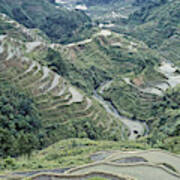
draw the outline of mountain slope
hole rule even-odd
[[[180,2],[176,0],[168,2],[169,1],[161,2],[155,2],[149,5],[144,6],[141,10],[136,12],[130,16],[129,20],[130,22],[128,23],[132,25],[132,28],[134,24],[138,24],[140,25],[135,26],[131,34],[144,41],[150,46],[156,45],[157,46],[161,45],[164,40],[167,39],[171,39],[177,32],[179,28],[180,20]]]
[[[178,56],[179,18],[179,1],[140,1],[120,1],[127,5],[125,9],[134,6],[138,9],[142,6],[138,3],[143,3],[143,8],[128,19],[120,19],[120,23],[125,25],[119,29],[125,34],[116,33],[100,27],[113,28],[117,33],[118,21],[114,21],[115,25],[109,24],[100,26],[93,35],[84,40],[67,44],[50,43],[48,38],[49,34],[45,31],[43,23],[47,25],[48,30],[57,30],[53,27],[54,21],[48,15],[57,15],[52,12],[55,6],[47,3],[51,1],[30,2],[17,0],[13,3],[8,0],[9,4],[4,1],[0,1],[5,5],[0,7],[3,12],[32,28],[36,27],[41,29],[28,29],[8,17],[4,14],[0,14],[0,146],[0,170],[4,171],[11,170],[36,170],[36,172],[12,172],[10,176],[20,175],[19,179],[39,173],[36,169],[41,169],[42,174],[31,177],[36,180],[45,178],[70,179],[88,179],[94,176],[117,179],[131,179],[127,175],[143,180],[148,180],[161,178],[170,180],[179,179],[180,175],[179,157],[162,151],[139,151],[129,152],[111,151],[116,150],[128,151],[126,150],[158,148],[164,149],[180,154],[180,92],[180,80]],[[43,16],[38,16],[37,20],[32,20],[34,13],[32,16],[32,8],[37,7],[35,15],[43,11]],[[59,12],[71,21],[73,18],[67,16],[68,10],[55,8]],[[44,174],[46,171],[61,173],[65,171],[66,175]],[[60,168],[72,168],[95,161],[100,161],[70,170]],[[105,9],[106,13],[112,10],[115,6],[119,8],[119,1],[110,9]],[[76,19],[78,13],[85,14],[79,11],[72,11]],[[75,28],[73,21],[65,25]],[[59,31],[66,33],[67,26]],[[90,6],[95,9],[102,4]],[[68,42],[60,37],[59,42]],[[92,141],[92,140],[114,140],[112,141]],[[0,178],[7,178],[6,174],[1,176]],[[154,31],[149,33],[151,26]],[[149,31],[144,31],[144,25]],[[103,3],[102,8],[108,7]],[[134,9],[125,13],[132,13]],[[59,19],[55,25],[59,25]],[[98,151],[102,151],[95,154],[91,154]],[[28,154],[28,159],[24,155]],[[135,35],[137,32],[137,40]]]
[[[32,155],[31,159],[27,160],[22,158],[17,161],[13,161],[14,165],[21,167],[21,170],[34,170],[32,171],[12,172],[5,175],[5,177],[16,177],[20,179],[24,177],[28,177],[30,179],[55,178],[58,179],[76,179],[81,178],[88,180],[91,176],[95,178],[94,176],[102,177],[108,179],[114,179],[121,180],[126,177],[132,177],[131,180],[134,178],[142,180],[146,179],[148,180],[157,179],[157,176],[164,177],[164,179],[172,180],[179,179],[180,166],[179,163],[179,156],[162,150],[154,150],[156,149],[145,150],[151,148],[141,141],[139,142],[123,142],[101,141],[94,141],[86,139],[70,139],[61,141],[41,151],[37,152]],[[140,169],[142,172],[146,171],[146,173],[139,173]],[[2,164],[3,167],[6,163],[5,161]],[[10,170],[11,165],[7,166]],[[43,169],[38,169],[41,167]],[[58,167],[58,169],[53,169]],[[85,171],[84,173],[80,171]]]
[[[127,20],[118,19],[113,22],[115,23],[114,27],[109,27],[116,32],[124,33],[142,41],[146,43],[149,47],[154,49],[158,51],[165,58],[171,60],[174,64],[179,65],[180,51],[179,47],[180,47],[179,39],[180,25],[180,3],[178,0],[168,1],[164,1],[158,0],[160,1],[150,1],[143,3],[140,9],[131,14]]]
[[[96,35],[91,39],[82,42],[70,44],[63,49],[59,47],[62,57],[70,64],[69,75],[66,75],[74,85],[91,93],[93,92],[93,87],[108,101],[117,109],[120,114],[135,120],[139,120],[142,122],[146,121],[149,127],[150,138],[149,143],[153,145],[157,143],[161,144],[165,139],[167,137],[174,137],[178,136],[179,123],[178,112],[179,105],[178,100],[175,100],[175,96],[179,98],[179,85],[180,83],[178,70],[180,69],[176,67],[155,50],[147,47],[146,44],[129,36],[116,34],[106,30],[103,30],[102,32]],[[76,76],[76,80],[70,78]]]
[[[31,55],[34,51],[34,49],[39,52],[44,53],[48,49],[52,49],[39,38],[34,38],[33,41],[26,39],[26,42],[20,40],[17,36],[13,39],[13,34],[7,36],[0,34],[0,40],[1,44],[0,49],[1,49],[0,53],[1,55],[0,60],[1,64],[0,73],[1,80],[11,82],[23,92],[26,92],[33,99],[40,116],[40,123],[43,125],[40,127],[41,135],[39,135],[41,146],[41,148],[57,141],[58,140],[73,137],[87,137],[91,139],[111,139],[120,140],[122,136],[121,129],[122,123],[110,114],[106,112],[104,108],[93,98],[89,96],[89,97],[83,92],[74,87],[65,79],[47,67],[43,65],[43,61],[40,59],[33,60]],[[10,19],[1,15],[1,20],[8,24]],[[21,27],[19,30],[26,31],[26,28]],[[10,21],[12,25],[14,22]],[[31,31],[29,31],[29,32],[31,36]],[[102,138],[102,133],[104,134]]]
[[[26,0],[17,0],[13,1],[9,0],[8,1],[4,0],[0,0],[0,12],[6,14],[17,21],[21,24],[22,24],[29,28],[38,28],[42,30],[52,41],[64,43],[75,41],[82,39],[90,34],[91,21],[88,16],[86,16],[83,12],[77,11],[70,11],[66,9],[62,8],[56,8],[56,6],[52,4],[47,0],[40,0],[38,1],[34,0],[30,1]]]

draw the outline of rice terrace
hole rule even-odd
[[[0,0],[0,179],[9,180],[162,180],[180,180],[180,175],[180,0],[174,0],[49,0]]]

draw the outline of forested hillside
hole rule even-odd
[[[163,41],[167,39],[171,39],[174,35],[178,33],[179,29],[180,19],[180,3],[178,0],[172,1],[163,0],[159,0],[154,2],[148,3],[142,8],[134,13],[129,17],[129,24],[132,28],[133,29],[131,33],[131,35],[144,41],[150,46],[153,47],[154,45],[154,48],[159,46],[162,45]],[[134,28],[132,27],[135,26]]]
[[[180,156],[170,153],[180,153],[180,23],[180,0],[71,0],[67,1],[43,0],[0,0],[0,145],[0,179],[24,179],[39,180],[43,179],[102,180],[160,180],[180,180]]]
[[[2,114],[1,119],[2,137],[1,141],[3,145],[1,151],[1,156],[15,156],[24,154],[30,154],[33,149],[41,149],[51,144],[63,139],[77,137],[95,139],[110,139],[119,140],[122,138],[121,129],[122,124],[114,117],[106,112],[104,108],[92,97],[87,95],[82,91],[74,87],[65,79],[67,72],[66,73],[67,64],[64,59],[62,59],[60,52],[53,49],[51,44],[41,39],[42,37],[37,34],[33,30],[29,30],[10,19],[6,16],[0,15],[1,26],[2,31],[0,37],[0,59],[1,63],[0,74],[1,83],[0,94],[2,98],[0,112]],[[9,141],[5,142],[6,136],[10,136]],[[12,151],[12,149],[16,149],[18,151]],[[103,132],[104,136],[100,136]],[[20,143],[23,143],[23,149],[22,146]]]
[[[64,43],[81,40],[90,35],[91,33],[91,21],[89,17],[80,11],[70,11],[66,9],[62,8],[58,8],[53,4],[52,4],[47,0],[37,0],[39,1],[34,0],[28,1],[30,0],[13,0],[15,1],[7,0],[0,0],[0,12],[6,14],[20,23],[24,25],[29,28],[38,28],[42,31],[54,42],[59,42]]]
[[[16,156],[24,154],[30,154],[33,149],[39,147],[40,143],[39,137],[40,133],[41,123],[40,113],[39,113],[34,101],[29,95],[25,93],[20,91],[16,86],[9,81],[4,81],[0,80],[0,141],[1,145],[0,150],[0,157],[12,156],[16,157]]]

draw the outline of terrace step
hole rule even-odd
[[[60,76],[56,74],[55,73],[54,78],[50,87],[45,91],[46,93],[52,90],[58,85],[60,77],[58,77]]]
[[[110,173],[117,173],[118,175],[122,175],[126,176],[128,175],[135,178],[139,180],[145,180],[143,179],[150,180],[159,180],[159,176],[160,177],[163,179],[174,180],[178,180],[180,177],[180,176],[175,173],[170,172],[170,170],[168,173],[167,169],[157,165],[154,165],[150,163],[146,163],[130,164],[121,164],[105,162],[100,162],[102,163],[97,163],[88,165],[70,170],[66,173],[74,174],[72,175],[79,174],[87,172],[85,173],[90,173],[96,171],[104,171]],[[139,173],[142,172],[144,173]]]

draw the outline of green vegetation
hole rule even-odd
[[[15,159],[7,158],[0,162],[4,163],[8,160],[13,161],[13,165],[9,164],[6,168],[6,170],[11,170],[9,171],[16,170],[22,170],[26,171],[27,170],[50,169],[68,167],[75,167],[79,165],[83,165],[88,163],[93,162],[90,157],[92,153],[103,150],[127,150],[140,149],[144,150],[150,148],[147,144],[142,141],[134,142],[125,142],[103,141],[94,141],[87,139],[67,139],[58,142],[40,151],[34,151],[34,152],[28,160],[26,156],[21,156]]]
[[[168,2],[164,1],[156,1],[145,6],[139,11],[136,12],[129,17],[129,22],[130,26],[134,24],[138,24],[135,29],[134,29],[129,33],[133,36],[144,41],[145,42],[151,47],[156,48],[163,43],[163,41],[167,39],[171,39],[177,32],[179,28],[180,20],[180,5],[179,1],[175,0],[175,1]]]
[[[19,92],[28,91],[28,96],[33,98],[33,102],[39,115],[40,126],[38,130],[39,135],[34,133],[34,137],[38,139],[38,144],[33,146],[34,149],[46,147],[62,139],[72,138],[75,137],[82,138],[99,139],[120,140],[122,137],[121,129],[122,123],[107,113],[101,105],[92,98],[87,96],[81,91],[72,86],[61,76],[42,65],[43,63],[52,67],[56,66],[58,73],[63,75],[64,69],[61,69],[64,62],[58,52],[52,49],[47,47],[43,49],[43,43],[41,47],[32,52],[29,52],[29,47],[31,43],[21,41],[17,41],[18,36],[14,40],[10,35],[2,40],[2,49],[3,49],[0,72],[2,80],[7,83],[14,83],[15,87],[19,87]],[[46,52],[46,48],[48,53],[44,53],[44,59],[40,55],[41,53]],[[24,124],[23,131],[29,125]],[[8,56],[8,53],[12,53],[12,56]],[[19,53],[17,54],[13,54],[14,51]],[[14,116],[10,118],[14,120]],[[21,121],[25,121],[23,117]],[[6,155],[12,155],[11,153]],[[30,60],[33,59],[38,61]],[[36,129],[31,128],[35,131]],[[36,143],[35,139],[33,142]]]
[[[80,11],[70,11],[63,8],[59,8],[57,9],[55,5],[50,3],[48,0],[37,0],[39,1],[34,0],[30,1],[26,0],[17,0],[11,1],[1,0],[0,3],[0,12],[6,14],[17,21],[21,24],[22,24],[29,28],[38,28],[42,30],[53,42],[57,42],[66,43],[73,41],[77,41],[85,38],[91,34],[91,21],[87,15]]]
[[[48,63],[48,66],[52,68],[50,69],[52,69],[59,74],[63,76],[67,76],[65,75],[69,72],[67,70],[68,66],[64,60],[62,58],[60,53],[56,51],[51,48],[48,48],[46,53],[43,52],[43,56],[44,56],[43,60]]]
[[[58,63],[63,63],[61,66],[55,65],[57,71],[71,81],[71,83],[92,95],[94,88],[99,86],[102,82],[113,79],[113,82],[109,88],[104,91],[103,97],[106,99],[111,101],[121,114],[137,120],[146,121],[150,129],[150,135],[148,138],[147,142],[154,147],[162,146],[166,138],[170,136],[178,136],[177,132],[179,127],[178,112],[179,107],[178,100],[173,100],[180,95],[178,95],[179,88],[178,87],[165,93],[163,97],[146,92],[143,92],[139,89],[144,89],[147,87],[153,88],[154,85],[165,81],[165,77],[156,70],[162,57],[154,50],[147,48],[145,44],[130,37],[126,36],[120,36],[117,34],[112,33],[112,35],[107,37],[99,36],[95,37],[91,42],[81,45],[74,45],[62,50],[53,52],[53,58],[47,54],[44,54],[44,60],[48,62],[50,61],[47,59],[59,59]],[[141,83],[135,87],[125,82],[124,77],[128,77],[132,83]],[[32,57],[36,59],[43,56],[35,51]],[[169,145],[162,147],[173,151]],[[174,145],[175,150],[178,145]],[[48,51],[51,55],[52,50]]]
[[[159,55],[154,51],[148,48],[147,48],[145,44],[130,37],[124,35],[120,35],[113,33],[111,36],[105,37],[102,35],[93,38],[91,42],[81,45],[75,45],[71,47],[64,49],[60,51],[62,57],[67,64],[67,73],[66,78],[69,79],[72,84],[84,90],[90,94],[92,94],[95,87],[98,87],[101,83],[114,78],[118,77],[122,77],[130,74],[132,75],[136,75],[140,73],[144,70],[145,71],[147,66],[151,70],[159,61]],[[151,76],[155,77],[155,73]],[[148,75],[148,71],[146,74]]]
[[[14,156],[15,157],[22,154],[31,154],[32,150],[38,147],[39,141],[38,137],[40,133],[41,123],[40,116],[34,101],[28,95],[24,93],[19,91],[19,89],[15,85],[8,81],[2,81],[1,79],[0,84],[0,145],[1,143],[0,152],[0,157]]]
[[[158,146],[178,153],[179,143],[178,137],[179,135],[179,126],[180,122],[179,115],[179,108],[180,108],[178,100],[180,96],[179,91],[179,86],[178,86],[172,90],[170,89],[165,93],[163,97],[148,93],[143,93],[138,89],[127,84],[123,80],[113,81],[110,88],[104,91],[104,96],[106,99],[110,99],[120,112],[126,116],[129,116],[130,118],[142,120],[147,122],[150,129],[149,136],[146,141],[153,146],[151,147],[156,147]],[[165,143],[166,138],[173,137],[177,137],[177,143],[175,143],[171,146]],[[174,139],[172,138],[172,143]]]
[[[113,27],[109,27],[115,32],[105,30],[100,32],[100,28],[95,28],[92,36],[92,23],[90,19],[84,12],[77,10],[69,11],[49,0],[29,1],[16,0],[12,2],[8,0],[0,0],[0,11],[21,23],[20,25],[9,18],[0,15],[0,34],[5,36],[0,36],[0,51],[1,55],[0,78],[0,155],[1,159],[0,166],[1,171],[52,169],[67,167],[74,167],[92,162],[91,155],[98,151],[121,150],[125,151],[139,149],[144,150],[152,148],[159,148],[180,154],[180,86],[171,87],[167,76],[159,70],[162,62],[170,59],[176,66],[180,65],[178,60],[179,56],[179,34],[180,4],[178,0],[170,1],[153,1],[149,0],[145,1],[138,0],[112,2],[106,1],[84,1],[89,8],[87,12],[101,12],[92,16],[96,21],[94,25],[102,22],[106,25],[114,23]],[[120,114],[132,119],[147,123],[147,136],[139,137],[134,141],[127,141],[129,132],[120,119],[107,112],[103,106],[93,98],[94,90],[106,100],[110,102]],[[164,170],[158,170],[159,164],[178,174],[179,166],[175,167],[172,163],[164,160],[163,162],[156,157],[155,165],[150,166],[146,165],[133,166],[134,172],[145,169],[151,176],[153,171],[158,176],[166,177]],[[109,160],[109,164],[104,164],[92,166],[91,170],[104,170],[113,172],[118,171],[132,172],[129,167],[117,165],[115,169]],[[120,4],[124,5],[123,16],[131,14],[129,18],[118,15]],[[80,41],[86,38],[88,40],[77,43],[62,45],[73,41]],[[98,176],[89,180],[104,180]],[[101,89],[103,84],[110,81],[109,85]],[[38,28],[35,30],[30,30],[23,27],[23,24],[28,28]],[[52,42],[63,43],[61,44],[50,44],[49,38]],[[179,68],[172,74],[179,75]],[[105,16],[113,11],[116,15]],[[112,3],[111,8],[107,9],[108,3]],[[164,91],[161,85],[166,86]]]
[[[160,52],[162,56],[166,59],[170,60],[175,64],[179,65],[179,61],[178,61],[180,54],[179,55],[180,50],[179,40],[180,14],[180,2],[177,0],[170,1],[162,0],[156,1],[148,1],[143,3],[140,1],[137,5],[137,1],[134,5],[140,7],[140,8],[129,16],[128,20],[116,19],[114,22],[116,26],[111,28],[117,32],[124,33],[131,36],[144,42],[150,47]]]
[[[120,78],[115,80],[111,85],[111,87],[105,91],[104,96],[105,98],[110,99],[120,112],[129,117],[147,121],[150,128],[150,137],[148,141],[155,145],[158,143],[163,144],[165,139],[168,137],[172,137],[172,146],[175,153],[179,147],[178,133],[177,132],[179,128],[179,104],[177,100],[179,99],[179,85],[173,89],[169,89],[162,98],[150,93],[143,93],[139,88],[143,89],[147,87],[153,88],[156,84],[161,83],[166,79],[155,70],[157,65],[156,63],[152,64],[147,61],[144,69],[137,72],[134,76],[130,76],[130,81],[134,83],[140,83],[138,88],[128,84]],[[163,57],[159,56],[157,62],[161,59],[166,59],[179,66],[179,44],[180,6],[180,2],[176,0],[172,1],[166,1],[160,0],[158,1],[136,1],[135,6],[142,6],[141,9],[130,15],[127,21],[115,21],[116,25],[120,24],[120,26],[111,28],[117,32],[125,33],[144,42],[151,48],[159,52]],[[176,139],[176,145],[173,140],[173,139]]]

